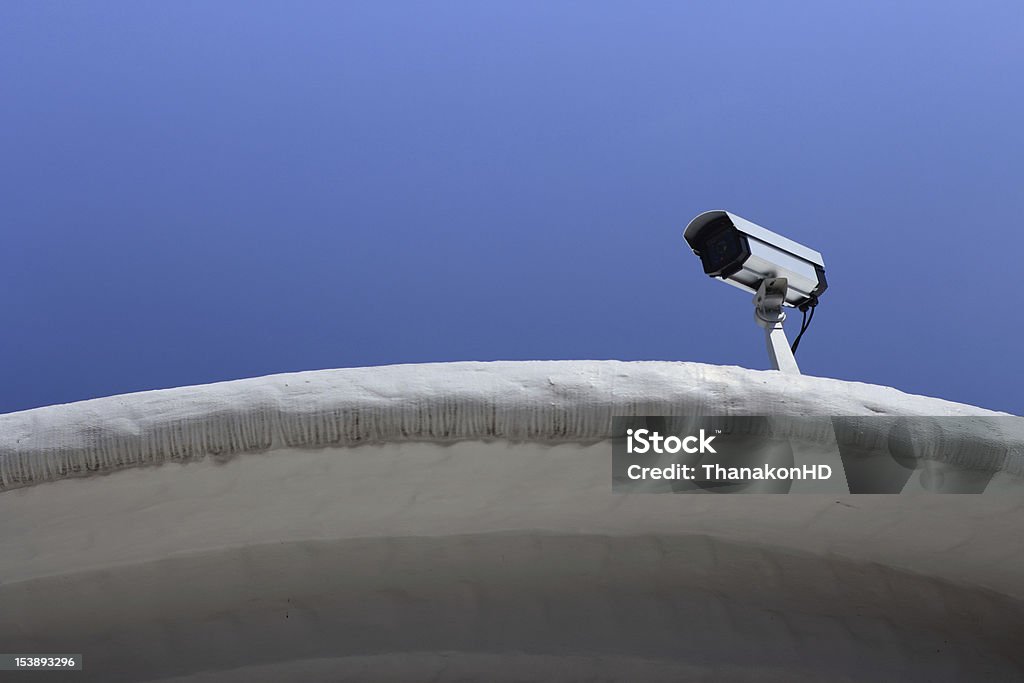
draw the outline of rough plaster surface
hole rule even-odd
[[[139,466],[214,457],[222,458],[283,447],[348,446],[372,442],[487,440],[542,442],[591,442],[609,438],[613,415],[990,415],[999,413],[868,384],[691,363],[594,361],[541,361],[533,362],[468,362],[312,371],[111,397],[0,415],[0,489]],[[999,467],[1024,475],[1024,464],[1019,454]]]
[[[35,680],[130,681],[637,681],[1024,681],[1024,490],[1017,433],[990,434],[1003,456],[983,460],[996,474],[985,495],[618,495],[610,492],[610,417],[617,414],[998,415],[989,411],[868,385],[683,363],[539,362],[535,363],[464,363],[310,372],[109,398],[0,416],[0,464],[6,489],[0,493],[0,651],[85,653],[87,670],[71,675],[33,674]],[[958,434],[965,458],[977,434]]]

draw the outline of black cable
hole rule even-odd
[[[808,306],[801,307],[803,318],[800,331],[794,341],[791,347],[791,351],[795,354],[798,348],[800,342],[810,325],[814,315],[814,305],[808,307],[812,310],[810,310],[810,316],[808,316],[807,311]]]
[[[795,355],[800,341],[802,337],[806,331],[807,325],[807,313],[806,308],[803,312],[803,317],[800,330],[798,334],[794,340],[791,346],[791,352]]]
[[[791,351],[795,355],[802,337],[809,327],[812,322],[817,303],[816,299],[812,299],[808,302],[800,307],[803,317],[800,330],[791,347]],[[808,317],[807,309],[810,308],[810,314]]]

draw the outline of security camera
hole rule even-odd
[[[690,222],[684,232],[684,237],[695,254],[700,257],[705,273],[712,277],[719,277],[728,283],[750,293],[756,293],[766,279],[785,278],[787,289],[783,302],[785,306],[806,308],[814,305],[827,287],[822,256],[817,252],[727,211],[716,210],[702,213]]]
[[[821,254],[729,212],[718,210],[701,213],[689,223],[683,236],[695,254],[700,257],[705,273],[755,295],[753,299],[755,322],[764,329],[770,362],[774,369],[791,374],[800,374],[794,355],[813,317],[818,298],[827,287]],[[786,318],[783,306],[798,307],[804,316],[799,333],[791,346],[788,342],[783,325]]]

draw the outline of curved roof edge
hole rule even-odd
[[[373,442],[491,440],[553,442],[592,442],[610,438],[612,416],[650,415],[997,416],[1006,414],[937,399],[911,395],[884,386],[695,363],[651,361],[497,361],[384,366],[301,372],[108,397],[0,415],[0,491],[71,477],[105,473],[131,467],[233,455],[285,447],[350,446]],[[1001,470],[1024,476],[1024,435],[1014,435]]]

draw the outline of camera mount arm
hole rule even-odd
[[[788,289],[787,278],[778,277],[762,279],[753,300],[756,323],[765,330],[766,343],[772,368],[787,374],[799,375],[800,371],[785,333],[783,323],[786,318],[783,306]]]

